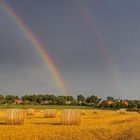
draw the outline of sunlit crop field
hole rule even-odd
[[[57,110],[57,114],[56,118],[44,118],[42,114],[39,110],[36,110],[34,116],[28,116],[25,124],[23,125],[6,125],[5,122],[5,109],[1,109],[0,112],[0,140],[140,140],[140,115],[136,112],[126,112],[126,114],[119,114],[115,111],[108,111],[100,110],[94,111],[90,109],[84,110],[82,108],[81,119],[82,117],[81,125],[62,125],[60,119],[62,110]]]

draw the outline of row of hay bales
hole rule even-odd
[[[27,115],[34,116],[36,112],[36,110],[34,109],[26,109],[28,110],[22,109],[8,109],[6,110],[5,123],[7,124],[16,125],[16,124],[20,125],[25,123],[26,121]],[[81,124],[81,115],[84,115],[86,112],[85,111],[83,112],[77,109],[63,109],[61,113],[61,124],[68,125],[77,125]],[[43,110],[40,110],[40,111],[43,115],[43,117],[48,118],[55,118],[57,114],[57,111],[54,109],[47,109]],[[117,109],[117,113],[121,114],[125,114],[126,113],[126,109],[119,109],[118,111]],[[92,112],[95,114],[97,114],[97,111],[95,110]]]
[[[27,115],[34,115],[36,110],[32,109],[22,110],[24,109],[7,109],[6,111],[5,122],[6,124],[15,125],[21,125],[25,123],[26,121]],[[61,118],[61,124],[70,125],[79,125],[81,122],[81,112],[79,110],[75,109],[64,109],[63,111],[62,109]],[[54,109],[46,109],[41,111],[44,115],[45,118],[55,118],[57,113],[58,112]]]
[[[94,110],[90,111],[92,110],[86,111],[84,110],[80,113],[83,115],[94,113],[92,114],[97,114],[101,111],[97,110]],[[118,112],[116,113],[121,114],[126,114],[126,112],[127,112],[125,108],[122,108],[116,111]],[[103,110],[102,111],[103,113]]]

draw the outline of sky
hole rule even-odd
[[[103,98],[107,96],[112,96],[116,98],[135,99],[140,99],[140,60],[140,19],[139,15],[140,11],[140,0],[129,0],[125,1],[119,0],[92,0],[31,0],[4,0],[17,14],[28,27],[37,37],[42,42],[44,49],[48,52],[59,71],[64,81],[66,87],[68,91],[67,95],[72,95],[76,97],[77,95],[82,94],[85,96],[96,95]],[[47,65],[45,65],[39,53],[34,49],[33,45],[18,27],[14,21],[2,7],[0,7],[0,94],[14,94],[18,95],[31,94],[45,94],[49,93],[57,95],[61,95],[61,89],[57,86],[56,81],[49,70]]]

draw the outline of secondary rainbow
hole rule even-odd
[[[18,15],[8,4],[1,0],[0,1],[0,5],[5,11],[13,20],[18,27],[25,36],[32,44],[38,51],[42,57],[45,62],[48,66],[52,74],[56,81],[56,82],[62,93],[63,94],[65,95],[68,94],[66,87],[64,83],[64,81],[58,69],[50,57],[48,53],[41,42],[39,40],[29,28]]]
[[[124,88],[125,90],[123,79],[120,72],[116,62],[111,51],[107,45],[107,44],[103,38],[96,25],[95,20],[89,9],[84,1],[79,1],[77,4],[77,6],[79,10],[80,15],[83,19],[85,23],[86,21],[87,26],[89,29],[92,35],[95,36],[96,34],[96,40],[98,41],[98,45],[101,55],[105,58],[103,58],[106,62],[109,67],[111,68],[112,72],[112,77],[114,81],[114,83],[116,87],[117,93],[120,98],[124,95],[125,91]]]

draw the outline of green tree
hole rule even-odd
[[[0,95],[0,104],[4,104],[5,103],[5,99],[3,95]]]
[[[94,95],[91,96],[86,98],[86,103],[89,105],[91,105],[95,107],[98,107],[100,103],[101,99]]]
[[[110,96],[107,96],[107,100],[114,101],[114,98]]]
[[[65,97],[59,96],[57,98],[57,104],[60,105],[65,105],[66,102],[64,98]]]
[[[18,97],[16,96],[10,95],[6,95],[5,99],[6,103],[10,104],[14,103],[16,98]]]
[[[77,103],[73,96],[65,96],[65,99],[67,103],[68,101],[70,105],[76,105]]]
[[[80,95],[77,96],[77,100],[79,105],[84,105],[85,103],[85,97],[84,96],[80,94]]]
[[[43,102],[44,96],[45,95],[40,95],[42,94],[36,96],[36,103],[41,104],[42,100]]]

